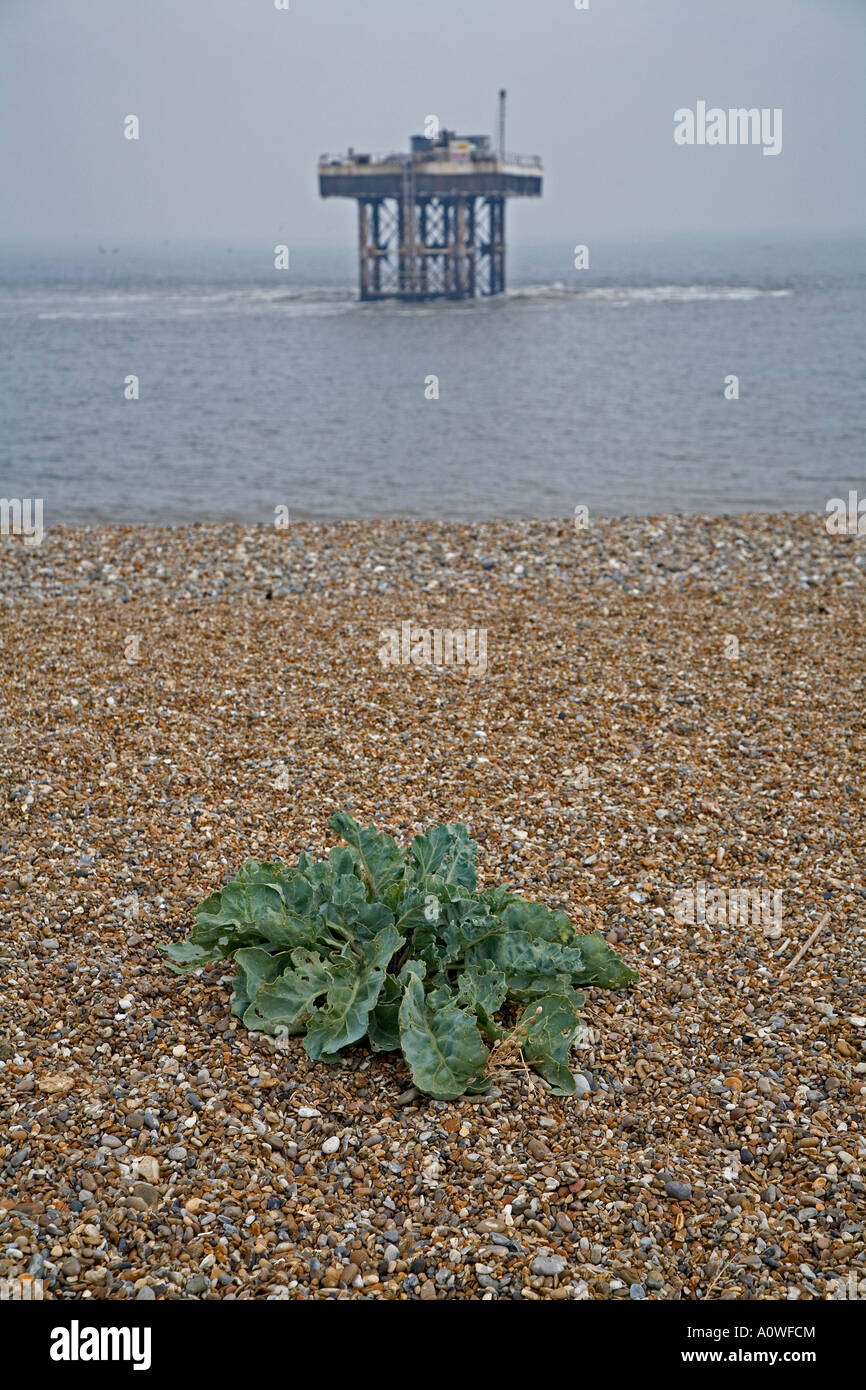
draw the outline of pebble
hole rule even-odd
[[[849,748],[862,702],[862,652],[854,639],[814,648],[814,632],[858,633],[865,547],[827,534],[822,516],[600,518],[577,536],[571,521],[294,523],[285,534],[264,526],[50,528],[41,547],[3,546],[0,620],[29,633],[5,682],[0,778],[9,792],[0,850],[9,971],[0,1002],[0,1062],[9,1102],[0,1212],[0,1279],[22,1276],[40,1254],[47,1297],[170,1299],[206,1277],[204,1296],[232,1299],[592,1299],[646,1295],[681,1300],[785,1299],[794,1285],[821,1299],[836,1273],[865,1265],[861,1145],[866,1004],[861,962],[865,845]],[[343,805],[407,842],[445,807],[478,839],[483,884],[506,883],[612,938],[642,980],[622,996],[588,987],[584,1037],[572,1057],[583,1102],[557,1098],[520,1068],[501,1068],[488,1092],[446,1104],[418,1094],[399,1055],[350,1048],[333,1067],[310,1061],[298,1037],[278,1049],[229,1013],[230,966],[175,977],[159,948],[186,935],[193,910],[247,859],[328,853],[327,813]],[[383,671],[376,658],[379,630],[423,613],[439,625],[486,624],[490,670],[483,684],[455,672]],[[672,894],[700,883],[781,889],[785,908],[783,936],[770,942],[759,927],[678,923]],[[828,910],[833,918],[788,977],[782,970]],[[142,661],[123,661],[124,642],[141,633]],[[740,634],[739,664],[724,656],[725,634]],[[275,789],[276,769],[289,769],[291,790]],[[772,699],[755,699],[756,672]],[[23,770],[18,749],[39,749]]]
[[[690,1183],[674,1180],[665,1180],[665,1190],[668,1196],[680,1201],[686,1201],[691,1199],[692,1193],[692,1189]]]
[[[561,1275],[567,1267],[567,1262],[563,1257],[549,1254],[538,1255],[531,1263],[531,1272],[536,1275],[550,1277]]]
[[[159,1192],[153,1185],[143,1182],[138,1182],[133,1185],[132,1191],[134,1197],[139,1199],[148,1206],[152,1206],[158,1204],[160,1200],[160,1196]]]

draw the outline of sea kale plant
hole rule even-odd
[[[566,915],[499,887],[476,891],[476,847],[463,825],[439,825],[416,837],[408,851],[373,826],[362,828],[348,813],[337,813],[328,823],[345,842],[318,863],[302,852],[296,866],[247,860],[235,879],[200,904],[189,940],[166,948],[175,970],[188,971],[231,956],[237,968],[231,1011],[250,1029],[283,1036],[302,1033],[308,1055],[323,1062],[338,1061],[340,1050],[365,1038],[373,1051],[402,1051],[417,1089],[442,1100],[486,1089],[496,1057],[520,1058],[539,1073],[557,1095],[573,1095],[577,1086],[567,1060],[579,1030],[580,986],[626,987],[638,979],[598,933],[579,934]]]

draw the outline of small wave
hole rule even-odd
[[[130,316],[125,311],[110,311],[105,313],[76,311],[61,311],[37,313],[37,320],[42,321],[69,320],[97,320],[126,318]]]
[[[572,299],[607,302],[619,307],[635,303],[686,303],[720,301],[746,301],[766,297],[786,297],[794,292],[790,289],[767,289],[756,286],[721,286],[701,284],[685,285],[581,287],[565,285],[562,281],[546,285],[522,286],[507,290],[507,297],[512,300],[529,299]]]
[[[326,316],[345,312],[359,306],[357,291],[346,286],[306,285],[172,286],[121,291],[114,287],[103,292],[47,289],[38,294],[0,294],[0,318],[32,315],[39,321],[141,317],[197,317],[215,314],[252,314],[275,313],[293,316]],[[741,302],[790,296],[795,292],[788,288],[765,288],[753,285],[667,284],[651,286],[576,286],[557,281],[545,284],[515,286],[507,291],[503,302],[538,304],[561,302],[606,304],[621,309],[635,305],[688,304],[707,302]],[[384,306],[404,312],[435,312],[435,306],[402,304],[397,301],[383,301]],[[494,306],[503,299],[464,301],[461,307]]]
[[[101,291],[47,287],[40,291],[23,294],[17,291],[0,290],[0,317],[34,314],[38,319],[105,317],[114,312],[160,315],[187,311],[200,312],[257,312],[301,305],[340,307],[356,302],[358,294],[351,288],[312,285],[268,287],[252,285],[223,286],[164,286],[145,292],[138,289]]]

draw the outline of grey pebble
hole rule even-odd
[[[691,1185],[689,1183],[672,1180],[665,1181],[665,1191],[667,1195],[677,1200],[689,1200],[692,1195]]]
[[[138,1182],[133,1185],[133,1195],[150,1205],[157,1205],[160,1199],[160,1195],[156,1187],[151,1184],[143,1182]]]
[[[537,1276],[552,1277],[557,1276],[563,1273],[568,1265],[565,1258],[555,1255],[538,1255],[531,1264],[531,1272]]]

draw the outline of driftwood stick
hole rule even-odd
[[[810,948],[829,919],[832,913],[827,912],[821,920],[809,938],[796,954],[789,964],[783,967],[782,973],[789,972],[797,965],[800,960]]]

